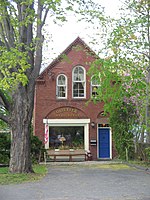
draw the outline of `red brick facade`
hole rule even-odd
[[[90,63],[96,59],[96,55],[92,51],[80,38],[77,38],[65,51],[44,70],[41,74],[37,80],[36,85],[35,97],[34,118],[34,133],[44,142],[45,124],[48,123],[49,127],[52,125],[57,126],[57,124],[65,126],[65,122],[69,127],[69,124],[79,125],[80,123],[84,126],[85,136],[85,149],[91,151],[94,160],[99,159],[99,145],[100,147],[99,138],[99,124],[108,124],[108,119],[101,114],[103,111],[103,103],[97,103],[96,105],[91,102],[87,104],[87,102],[90,98],[91,94],[91,87],[90,78],[87,74],[88,69],[89,71]],[[72,85],[72,71],[75,66],[83,66],[86,72],[86,82],[85,89],[86,93],[85,98],[73,98]],[[57,84],[57,78],[60,74],[64,74],[67,78],[67,95],[66,99],[58,99],[57,96],[56,86]],[[112,157],[112,142],[111,129],[109,129],[110,137],[109,135],[110,160]],[[91,126],[94,121],[94,127]],[[45,147],[48,148],[48,143]]]

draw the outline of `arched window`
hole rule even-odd
[[[100,81],[99,77],[98,77],[95,75],[94,74],[91,78],[91,97],[95,97],[94,98],[98,95],[97,91],[100,85]]]
[[[73,98],[85,98],[86,96],[85,87],[86,89],[86,75],[85,77],[86,73],[84,67],[80,66],[76,66],[73,70],[72,76],[73,84]]]
[[[65,75],[61,74],[62,75],[58,75],[57,78],[57,88],[56,86],[57,89],[56,90],[57,98],[65,98],[63,99],[67,98],[67,77]]]

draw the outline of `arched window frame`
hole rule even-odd
[[[91,78],[91,98],[96,98],[97,96],[97,90],[100,86],[100,85],[99,81],[100,82],[99,80],[96,84],[95,82],[95,78],[99,78],[95,76],[97,75],[93,75]]]
[[[56,86],[56,93],[57,99],[67,99],[67,76],[63,74],[59,74],[57,77]],[[65,81],[65,83],[63,84],[59,84],[59,79],[62,75],[63,76]],[[64,87],[64,92],[62,90]],[[64,93],[64,95],[63,97],[62,93]]]
[[[75,66],[72,71],[72,96],[74,99],[79,98],[86,98],[86,71],[84,67],[79,65],[77,66]],[[79,78],[80,73],[79,75],[79,69],[82,69],[83,71],[83,76],[82,74]],[[77,77],[75,74],[76,69],[78,72]],[[76,89],[74,88],[75,84],[76,84],[78,88]],[[80,87],[79,89],[80,85],[82,85],[83,89],[80,89]],[[76,90],[76,94],[75,92]],[[77,79],[79,80],[76,80]]]

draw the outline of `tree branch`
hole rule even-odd
[[[28,57],[29,57],[28,61],[30,65],[30,67],[31,68],[27,69],[26,74],[28,78],[31,73],[34,67],[34,50],[33,46],[34,48],[33,39],[33,22],[32,22],[28,24],[27,29],[27,45],[29,49],[28,52]],[[34,9],[34,4],[32,4],[28,7],[32,10]]]
[[[131,9],[137,14],[139,14],[139,13],[144,16],[145,14],[145,13],[141,11],[136,9],[137,8],[133,8],[133,5]],[[129,3],[124,2],[124,4],[126,7],[130,7],[129,6],[130,1],[127,2]],[[144,9],[146,7],[141,7]]]
[[[127,45],[127,49],[131,50],[133,52],[131,53],[136,52],[145,56],[150,60],[150,55],[145,53],[146,52],[142,52],[135,49],[133,49],[128,46]]]
[[[147,54],[143,52],[139,51],[135,49],[132,50],[134,51],[141,54],[145,56],[149,59],[150,59],[150,56]]]
[[[39,74],[40,69],[42,60],[42,46],[44,38],[43,39],[42,32],[42,23],[41,21],[42,17],[43,5],[42,5],[40,0],[38,0],[37,16],[37,24],[36,39],[36,48],[35,57],[34,68],[31,75],[31,78],[36,79]]]
[[[49,8],[46,8],[46,9],[43,19],[41,26],[42,28],[44,25],[49,11]]]
[[[20,26],[19,27],[19,35],[20,39],[19,40],[21,41],[18,41],[22,44],[23,43],[25,45],[27,44],[27,28],[24,23],[25,17],[25,11],[27,7],[27,6],[23,4],[21,6],[20,3],[17,4],[18,12],[18,17]],[[25,51],[25,46],[22,46],[20,47],[21,49],[19,50],[24,51]],[[22,22],[22,26],[21,24]]]
[[[10,108],[10,103],[7,99],[3,92],[2,91],[1,89],[0,92],[0,96],[4,104],[4,106],[9,112]]]
[[[4,46],[4,44],[5,43],[6,48],[9,50],[9,48],[10,50],[9,45],[6,39],[4,31],[2,24],[1,22],[0,25],[2,39],[4,42],[4,43],[1,43],[0,42],[0,46]]]
[[[6,6],[4,9],[5,15],[5,17],[3,19],[3,24],[5,33],[8,41],[9,47],[14,47],[14,41],[15,43],[14,36],[14,31],[13,27],[10,22],[10,17],[8,13]]]

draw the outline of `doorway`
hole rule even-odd
[[[98,158],[103,159],[110,159],[111,157],[111,139],[110,128],[99,128],[98,131]]]

